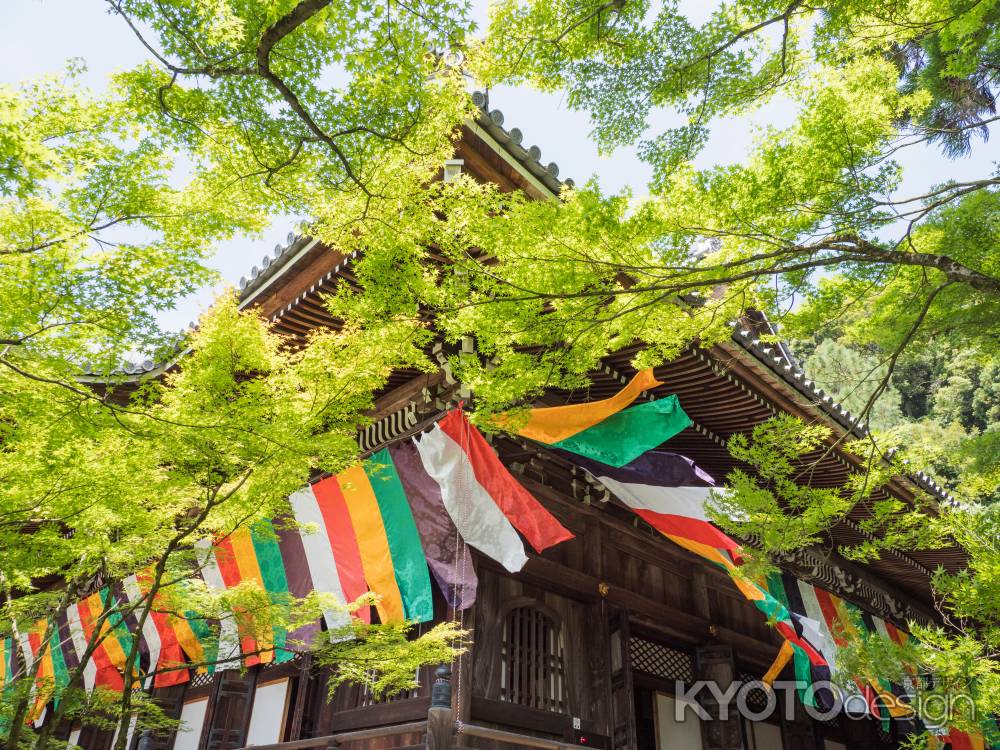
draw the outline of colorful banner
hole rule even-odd
[[[0,640],[0,691],[7,691],[11,684],[14,678],[14,642],[12,637],[5,637]]]
[[[455,524],[444,505],[441,487],[425,469],[416,444],[412,441],[404,441],[388,447],[411,509],[428,565],[449,606],[457,610],[468,608],[476,601],[477,579],[468,545],[463,543]]]
[[[615,396],[599,401],[555,407],[534,408],[529,411],[527,425],[512,429],[516,434],[554,448],[568,451],[616,467],[627,464],[690,426],[691,422],[674,395],[632,406],[628,406],[645,391],[663,384],[655,379],[652,368],[640,372]],[[496,422],[502,427],[513,425],[514,419],[509,414],[500,414]]]
[[[380,620],[430,621],[434,615],[430,577],[434,576],[449,606],[463,610],[475,601],[477,584],[468,545],[476,546],[499,562],[517,570],[527,560],[518,530],[540,551],[573,536],[513,478],[461,411],[452,411],[423,438],[384,449],[357,465],[299,490],[289,498],[292,515],[287,519],[264,520],[213,539],[202,539],[195,544],[199,576],[211,588],[221,592],[249,584],[266,593],[273,608],[319,591],[346,605],[372,592]],[[128,652],[136,646],[136,687],[164,687],[188,682],[192,674],[289,660],[312,644],[321,626],[313,622],[290,633],[275,624],[268,633],[257,632],[255,613],[238,608],[218,621],[208,620],[192,611],[174,611],[180,607],[158,591],[147,618],[140,624],[135,612],[143,610],[153,573],[146,569],[71,605],[57,622],[48,648],[41,643],[47,623],[38,623],[22,637],[22,660],[29,666],[40,657],[32,718],[40,718],[48,702],[69,683],[70,674],[82,663],[81,684],[88,692],[98,687],[122,691]],[[13,642],[8,637],[0,670],[0,688],[10,685],[14,670]],[[328,630],[343,630],[352,620],[345,607],[327,611],[323,618]],[[475,491],[467,494],[452,474],[456,465]],[[360,606],[353,616],[371,622],[370,606]],[[446,445],[445,455],[435,447],[437,441]]]
[[[798,677],[809,683],[829,681],[834,668],[837,649],[844,647],[865,615],[857,608],[823,590],[792,578],[777,576],[765,581],[751,581],[741,573],[741,545],[711,523],[704,506],[713,491],[719,491],[711,477],[686,457],[663,451],[649,451],[621,467],[611,466],[564,451],[558,451],[561,456],[584,469],[619,498],[626,506],[669,539],[725,570],[738,588],[768,619],[787,642],[768,674],[772,680],[786,660],[792,657]],[[857,681],[858,689],[873,716],[902,717],[910,714],[893,696],[903,694],[900,687],[873,679]],[[823,706],[832,705],[832,696],[820,691],[812,700]],[[874,631],[876,621],[869,616]]]
[[[251,583],[266,593],[273,607],[318,590],[345,605],[373,592],[380,621],[433,619],[431,575],[451,607],[462,610],[475,602],[477,583],[468,547],[474,547],[514,572],[528,560],[519,532],[539,552],[573,535],[511,475],[461,410],[453,410],[427,433],[377,452],[364,462],[292,494],[290,518],[263,521],[196,544],[201,578],[219,591]],[[790,659],[802,682],[830,681],[838,652],[863,630],[903,645],[909,637],[898,628],[819,588],[784,574],[753,582],[740,573],[740,545],[711,523],[704,506],[716,486],[712,478],[684,456],[652,449],[690,424],[675,396],[627,408],[643,391],[661,384],[646,369],[612,398],[587,404],[533,410],[519,435],[540,442],[587,471],[664,536],[725,570],[742,593],[761,610],[786,640],[764,681],[771,683]],[[82,683],[87,692],[98,686],[122,691],[127,652],[137,643],[139,681],[147,688],[183,684],[195,673],[287,660],[312,644],[321,626],[313,622],[288,633],[276,624],[268,634],[251,631],[251,613],[237,611],[219,621],[208,621],[189,610],[177,615],[159,593],[142,626],[123,603],[138,608],[149,591],[150,571],[143,571],[70,605],[44,644],[47,622],[37,622],[22,635],[22,667],[27,671],[40,658],[29,721],[41,721],[48,705],[83,661]],[[908,715],[896,699],[913,691],[877,678],[854,679],[869,713],[886,721]],[[15,641],[0,638],[0,690],[9,691],[16,667]],[[351,615],[339,608],[323,613],[328,630],[348,627]],[[945,738],[955,747],[983,747],[982,739],[953,730]],[[814,705],[832,706],[832,697],[816,692]],[[362,605],[353,616],[370,622],[370,608]]]
[[[476,479],[469,455],[436,424],[430,431],[414,441],[424,470],[437,485],[445,509],[465,543],[498,562],[510,572],[517,572],[525,565],[528,559],[522,542],[511,522],[499,507],[489,493]]]
[[[471,469],[474,482],[493,502],[510,522],[528,541],[535,550],[539,552],[574,537],[553,515],[512,476],[478,430],[471,425],[462,411],[456,409],[451,411],[435,426],[461,453],[459,460]]]

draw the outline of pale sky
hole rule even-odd
[[[121,20],[107,14],[105,0],[3,0],[3,23],[0,27],[0,83],[12,83],[41,74],[61,72],[70,58],[82,58],[87,64],[86,83],[100,89],[110,72],[140,63],[148,55]],[[524,134],[524,145],[539,145],[543,163],[557,162],[561,177],[572,177],[578,184],[595,174],[606,192],[629,186],[641,196],[651,172],[629,148],[602,159],[589,137],[590,128],[586,114],[568,110],[561,96],[542,94],[528,90],[503,88],[491,91],[489,104],[505,113],[505,128],[519,127]],[[1000,158],[1000,144],[996,138],[990,143],[977,145],[971,158],[948,161],[934,149],[905,149],[899,158],[904,168],[903,194],[913,194],[948,179],[974,179],[986,176]],[[283,243],[292,227],[285,222],[277,222],[260,238],[243,238],[220,244],[212,265],[219,270],[224,284],[234,284],[279,243]],[[696,161],[699,167],[736,162],[742,160],[753,137],[751,121],[735,119],[715,124],[709,145]],[[194,319],[211,301],[218,289],[206,289],[163,316],[163,325],[177,329]],[[759,124],[786,125],[791,116],[790,108],[779,103],[762,111],[754,120]],[[689,0],[691,10],[703,19],[709,3]],[[475,4],[481,27],[486,15],[486,0],[477,0]]]

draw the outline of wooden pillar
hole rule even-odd
[[[292,741],[300,739],[302,735],[302,727],[309,685],[312,662],[312,654],[306,653],[301,658],[295,701],[291,716],[291,724],[287,738]]]
[[[604,733],[609,737],[609,741],[613,743],[614,731],[614,717],[613,670],[611,662],[611,652],[612,646],[610,615],[606,599],[602,598],[599,605],[601,640],[604,645],[603,672],[601,678],[603,685],[603,690],[596,700],[604,701],[604,708],[602,712],[604,719]]]
[[[436,672],[436,679],[432,689],[431,704],[429,709],[425,743],[426,750],[450,750],[454,745],[453,733],[454,723],[452,706],[451,669],[447,666],[440,666]]]
[[[473,629],[480,638],[464,640],[466,651],[455,658],[453,666],[448,668],[447,681],[453,720],[462,723],[470,723],[473,687],[473,662],[472,655],[473,649],[479,651],[483,646],[482,642],[483,630],[476,630],[476,618],[481,605],[477,599],[477,603],[465,610],[459,612],[449,607],[448,616],[452,621],[457,621],[463,629]],[[480,584],[479,593],[481,598],[483,593],[483,586]],[[500,642],[496,642],[497,650]]]
[[[711,623],[712,619],[708,590],[707,577],[700,563],[693,568],[691,581],[692,585],[692,594],[694,613]]]
[[[742,721],[734,701],[727,708],[726,719],[722,718],[722,707],[709,689],[702,689],[698,695],[700,703],[710,718],[702,720],[703,744],[704,750],[744,750]],[[722,645],[710,645],[698,649],[696,658],[697,678],[715,683],[720,692],[726,692],[736,678],[735,667],[731,647]]]
[[[611,745],[617,750],[635,750],[637,743],[637,734],[633,678],[629,640],[630,636],[628,611],[623,610],[618,613],[615,624],[610,629],[614,635],[608,638],[611,649],[617,649],[617,653],[608,654],[612,671],[611,692]]]

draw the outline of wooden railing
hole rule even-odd
[[[252,745],[240,750],[304,750],[321,747],[327,748],[354,741],[375,739],[394,735],[425,731],[428,726],[427,720],[403,724],[399,724],[340,733],[279,743],[260,745]]]
[[[461,745],[461,737],[477,737],[524,747],[535,748],[542,750],[581,750],[579,745],[569,744],[556,740],[527,735],[481,726],[462,724],[461,733],[457,738],[457,744]]]

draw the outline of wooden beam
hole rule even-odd
[[[269,317],[286,306],[344,260],[344,256],[339,252],[328,248],[319,243],[306,257],[299,261],[297,269],[290,269],[285,272],[285,278],[275,285],[274,291],[265,292],[262,296],[254,300],[253,305],[259,307],[264,317]]]
[[[615,586],[608,586],[604,597],[609,604],[628,610],[637,620],[658,630],[692,644],[704,643],[714,638],[730,645],[751,657],[755,655],[766,663],[773,659],[774,644],[756,639],[725,627],[718,626],[707,619],[678,609],[674,605],[656,601],[637,593]],[[529,553],[529,560],[521,572],[512,575],[515,579],[581,600],[594,602],[601,598],[602,582],[595,577],[556,562]],[[488,558],[476,554],[478,565],[503,573],[503,567]]]
[[[495,182],[504,192],[512,192],[519,189],[518,185],[494,165],[489,163],[480,151],[468,142],[475,137],[470,131],[463,129],[465,136],[456,146],[455,156],[464,160],[472,176],[487,182]]]
[[[398,735],[422,732],[426,731],[427,721],[420,721],[365,729],[288,742],[259,745],[255,745],[239,750],[285,750],[305,750],[310,748],[334,746],[354,741],[369,740]]]

